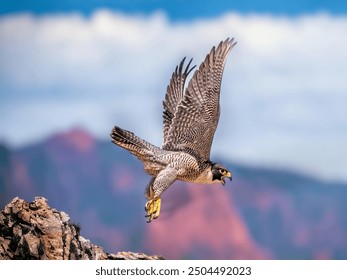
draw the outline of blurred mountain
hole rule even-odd
[[[75,129],[68,132],[55,135],[43,142],[16,150],[11,150],[4,145],[0,145],[0,207],[2,208],[17,196],[30,201],[36,196],[42,196],[48,199],[49,204],[53,207],[69,213],[72,221],[80,224],[83,236],[100,245],[108,251],[137,251],[161,255],[168,259],[347,259],[347,184],[322,181],[292,172],[250,167],[224,162],[233,172],[233,181],[225,186],[219,185],[195,185],[178,181],[163,194],[162,214],[158,219],[147,225],[144,216],[144,190],[149,178],[143,170],[142,164],[127,152],[115,146],[110,142],[101,142],[81,129]]]

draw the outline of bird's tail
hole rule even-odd
[[[159,149],[157,146],[151,144],[140,138],[133,133],[129,131],[123,129],[119,127],[115,126],[112,130],[110,135],[113,143],[127,150],[140,159],[145,159],[149,156],[153,155],[156,150]]]

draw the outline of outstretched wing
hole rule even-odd
[[[168,85],[164,101],[163,102],[164,111],[163,112],[163,145],[165,145],[168,139],[168,133],[173,119],[179,103],[180,103],[183,98],[184,87],[186,79],[189,74],[196,66],[189,68],[192,60],[191,59],[183,72],[184,63],[186,58],[184,58],[181,62],[176,68],[172,75],[169,85]]]
[[[229,38],[219,44],[217,48],[213,47],[210,53],[206,56],[205,60],[194,74],[188,85],[185,93],[175,112],[170,128],[167,134],[167,140],[162,149],[184,151],[193,155],[202,161],[209,160],[212,141],[218,124],[220,112],[220,105],[219,105],[221,81],[225,63],[228,54],[235,44],[233,39]]]

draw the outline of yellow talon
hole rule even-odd
[[[153,198],[148,201],[145,206],[146,213],[146,217],[148,217],[149,218],[147,222],[149,223],[150,222],[154,219],[158,218],[160,214],[161,202],[161,198],[159,197],[155,198]]]

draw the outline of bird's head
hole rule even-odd
[[[218,181],[222,184],[223,184],[224,186],[225,182],[224,178],[228,177],[230,181],[232,180],[232,176],[231,172],[226,169],[223,165],[216,163],[214,165],[213,163],[211,168],[213,177],[212,178],[213,181],[217,180]]]

